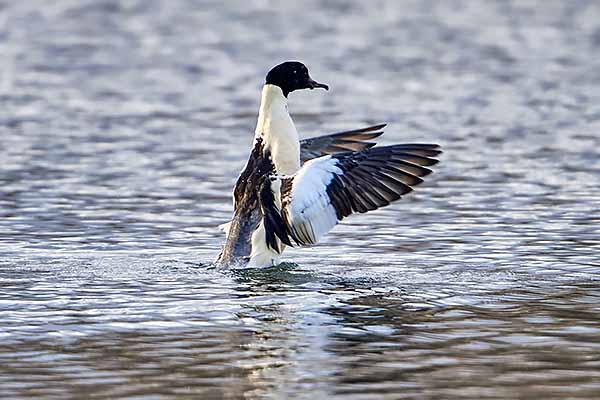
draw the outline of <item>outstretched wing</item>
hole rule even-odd
[[[362,213],[388,205],[413,189],[412,187],[423,182],[422,178],[432,172],[428,167],[439,162],[434,157],[441,153],[440,146],[433,144],[402,144],[368,149],[361,152],[348,152],[325,156],[309,161],[293,177],[272,179],[269,183],[269,191],[264,188],[261,192],[261,204],[265,216],[267,239],[271,238],[275,242],[275,235],[285,244],[311,245],[315,243],[345,217],[353,213]]]
[[[347,131],[316,137],[300,140],[300,157],[302,163],[315,158],[330,154],[351,151],[361,151],[374,146],[376,143],[366,142],[383,134],[382,130],[387,124],[381,124],[359,129]]]

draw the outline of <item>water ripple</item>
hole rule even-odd
[[[283,7],[259,1],[214,2],[180,1],[58,1],[40,7],[32,0],[0,4],[0,161],[0,398],[337,398],[341,399],[498,398],[594,399],[600,397],[600,346],[598,320],[600,297],[600,173],[600,59],[594,56],[600,42],[600,7],[592,2],[448,2],[418,1],[369,3],[309,1]],[[437,141],[445,148],[443,159],[427,184],[395,206],[349,219],[313,249],[286,251],[287,264],[267,270],[220,269],[211,265],[223,238],[216,226],[227,221],[231,212],[231,188],[251,145],[263,74],[271,65],[288,58],[305,60],[316,78],[332,85],[331,93],[294,93],[289,105],[302,137],[384,121],[390,123],[382,142]]]

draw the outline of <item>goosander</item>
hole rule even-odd
[[[368,141],[381,135],[386,124],[382,124],[300,140],[288,110],[287,100],[290,93],[297,90],[321,88],[328,90],[328,86],[312,79],[305,64],[295,61],[288,61],[274,67],[268,72],[263,89],[253,145],[250,156],[235,185],[234,192],[234,212],[232,220],[222,226],[226,234],[226,241],[217,260],[217,264],[247,263],[247,267],[266,267],[279,265],[285,246],[306,246],[313,245],[343,219],[353,213],[362,213],[386,206],[412,191],[412,187],[423,182],[422,178],[433,171],[428,168],[439,161],[434,158],[442,152],[437,144],[402,144],[374,147],[375,143]]]

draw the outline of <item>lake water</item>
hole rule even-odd
[[[268,1],[29,1],[0,1],[0,398],[132,398],[481,399],[597,399],[600,395],[600,3],[593,1],[308,1],[284,6]],[[387,209],[348,218],[315,248],[286,251],[287,265],[265,270],[233,270],[211,267],[224,237],[216,227],[231,216],[231,188],[249,153],[263,78],[270,67],[286,59],[304,60],[316,80],[329,84],[332,90],[292,93],[289,107],[302,137],[388,122],[382,142],[439,142],[445,151],[435,173],[411,195]]]

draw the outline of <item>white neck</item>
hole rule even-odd
[[[255,138],[262,138],[265,144],[265,148],[269,150],[277,173],[289,175],[294,174],[300,167],[300,150],[298,134],[288,111],[287,104],[287,100],[282,91],[278,86],[268,84],[263,87],[259,114],[255,134]]]

